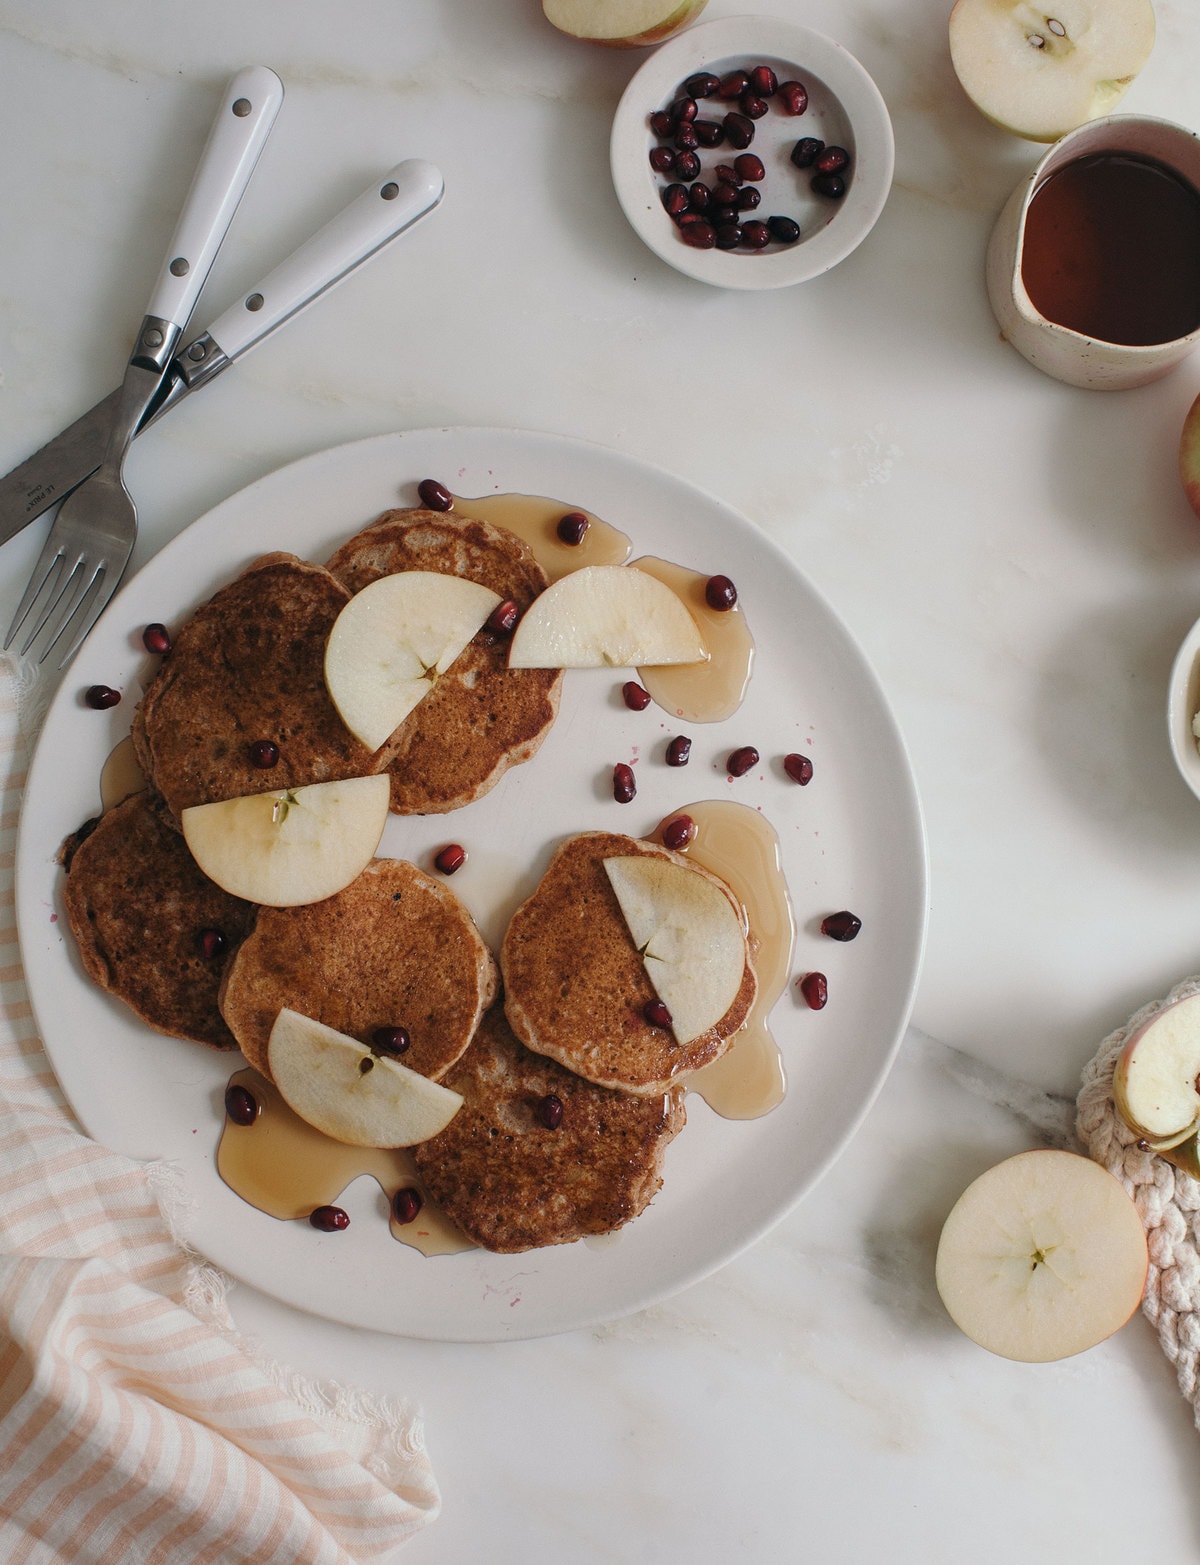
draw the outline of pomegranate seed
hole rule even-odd
[[[714,170],[718,181],[731,186],[735,189],[740,185],[741,179],[735,165],[725,164],[718,164]]]
[[[707,605],[715,611],[722,612],[731,610],[737,602],[737,591],[733,582],[725,575],[714,575],[707,580],[705,588],[705,597]]]
[[[748,88],[750,84],[749,74],[742,70],[735,70],[728,73],[720,79],[716,92],[718,98],[729,101],[739,98]]]
[[[824,143],[814,137],[806,137],[797,141],[790,155],[790,160],[795,167],[802,169],[812,167],[817,157],[824,147]]]
[[[695,151],[699,145],[699,140],[691,123],[684,123],[677,131],[673,139],[673,145],[679,151]]]
[[[589,529],[589,518],[581,512],[573,511],[562,516],[557,524],[556,531],[557,537],[563,544],[574,547],[581,544]]]
[[[546,1129],[557,1130],[562,1123],[564,1108],[561,1100],[556,1094],[548,1094],[539,1101],[536,1110],[536,1114],[539,1121]]]
[[[401,1026],[382,1026],[375,1029],[372,1035],[372,1045],[382,1053],[390,1055],[399,1055],[407,1052],[411,1044],[411,1039],[407,1029]]]
[[[784,757],[783,764],[787,775],[799,785],[804,786],[811,780],[813,773],[813,764],[808,757],[798,753],[790,753]]]
[[[691,207],[693,211],[699,214],[706,213],[711,207],[713,203],[712,192],[708,186],[701,182],[695,182],[690,186],[689,193]]]
[[[761,192],[754,185],[748,185],[739,191],[737,205],[739,211],[752,210],[759,206],[761,199]]]
[[[734,249],[740,244],[742,235],[740,226],[735,222],[724,222],[716,226],[716,247],[723,250],[729,250]]]
[[[726,765],[728,773],[734,777],[741,777],[758,764],[760,758],[757,749],[752,746],[744,746],[735,750],[729,755]]]
[[[798,986],[809,1007],[814,1010],[822,1009],[826,1005],[828,997],[828,988],[826,975],[814,971],[803,976],[798,982]]]
[[[711,149],[720,145],[724,140],[725,134],[723,125],[716,121],[698,119],[692,123],[699,146]]]
[[[791,218],[780,215],[776,215],[767,218],[767,225],[772,237],[784,244],[792,244],[799,240],[801,233],[800,226]]]
[[[734,170],[741,179],[753,181],[761,181],[765,176],[765,168],[762,160],[756,153],[740,153],[734,162]]]
[[[224,932],[216,928],[207,928],[200,931],[197,937],[197,942],[201,953],[206,960],[212,960],[225,952],[227,944],[227,940]]]
[[[685,96],[678,99],[672,104],[669,112],[677,124],[694,122],[699,108],[694,98],[690,96]]]
[[[172,643],[170,635],[167,629],[163,624],[156,622],[146,626],[142,634],[143,645],[148,652],[159,655],[164,655],[170,652]]]
[[[755,128],[754,121],[741,114],[732,112],[725,116],[723,123],[727,140],[732,147],[739,149],[747,148],[754,138]]]
[[[682,767],[689,763],[692,740],[687,735],[678,735],[669,742],[666,751],[666,763],[673,767]]]
[[[617,803],[627,803],[632,801],[636,794],[636,782],[632,768],[627,763],[617,763],[613,769],[613,796]]]
[[[343,1231],[349,1227],[350,1221],[348,1214],[338,1206],[325,1205],[317,1208],[311,1213],[308,1220],[311,1226],[320,1231],[329,1233],[339,1231]]]
[[[719,78],[710,72],[702,72],[689,77],[684,84],[685,93],[694,99],[699,99],[711,97],[716,93],[720,84]]]
[[[716,232],[713,225],[697,214],[695,221],[681,227],[680,232],[685,243],[694,248],[707,249],[715,247],[716,241]]]
[[[696,152],[689,150],[677,151],[674,156],[674,171],[680,181],[686,181],[695,180],[701,171],[701,164],[700,159]]]
[[[643,1017],[649,1025],[662,1029],[669,1030],[672,1024],[672,1018],[669,1009],[661,999],[655,999],[646,1003],[643,1009]]]
[[[739,99],[739,107],[742,113],[752,121],[762,118],[768,113],[769,105],[766,100],[748,91]]]
[[[434,862],[437,869],[445,875],[456,873],[466,861],[467,855],[465,850],[460,844],[452,843],[442,848],[436,856]]]
[[[677,216],[689,209],[689,193],[686,186],[680,183],[671,183],[663,189],[661,197],[664,208],[672,216]]]
[[[659,110],[649,116],[650,127],[656,135],[665,138],[671,136],[675,129],[674,121],[668,112]]]
[[[662,835],[664,845],[674,851],[683,851],[694,839],[698,830],[695,822],[689,815],[680,815],[669,820],[663,828]]]
[[[234,1084],[227,1087],[224,1099],[225,1113],[232,1123],[245,1127],[254,1123],[259,1111],[257,1100],[244,1086]]]
[[[769,67],[765,65],[758,65],[749,72],[750,88],[761,97],[770,97],[776,92],[778,85],[778,80],[775,72]]]
[[[822,173],[832,173],[843,169],[849,162],[849,155],[846,150],[838,146],[827,146],[816,157],[814,166]]]
[[[839,199],[844,195],[846,187],[844,178],[839,173],[819,173],[811,180],[811,187],[816,193],[831,199]]]
[[[748,248],[755,250],[764,249],[769,244],[771,236],[770,231],[766,224],[758,220],[752,220],[742,225],[742,244]]]
[[[417,491],[423,505],[429,509],[440,511],[450,511],[453,507],[453,496],[439,481],[432,479],[424,479],[417,485]]]
[[[736,205],[713,206],[708,215],[711,222],[717,227],[737,223],[739,215]]]
[[[737,185],[722,179],[717,183],[712,192],[712,196],[715,206],[735,208],[740,193]]]
[[[798,81],[790,80],[778,85],[777,91],[783,105],[784,112],[792,116],[802,115],[807,108],[809,99],[806,87]]]
[[[840,942],[848,942],[855,939],[861,928],[861,920],[847,909],[826,916],[821,923],[821,933]]]
[[[260,769],[271,769],[277,764],[279,757],[279,748],[273,741],[266,739],[261,739],[252,743],[250,747],[250,758],[253,765]]]
[[[642,711],[649,705],[652,699],[649,692],[647,691],[635,681],[627,681],[622,688],[622,697],[627,708],[636,711]]]
[[[510,635],[514,629],[520,616],[519,605],[513,600],[505,600],[494,609],[485,622],[484,629],[495,635]]]
[[[423,1207],[423,1198],[421,1192],[413,1187],[405,1187],[396,1192],[392,1201],[392,1213],[397,1225],[407,1225],[414,1221]]]
[[[649,152],[649,163],[656,172],[665,173],[672,171],[674,161],[674,155],[670,149],[665,147],[656,147]]]
[[[85,694],[85,701],[88,706],[94,709],[101,710],[112,708],[122,700],[120,692],[106,685],[98,684],[89,687]]]

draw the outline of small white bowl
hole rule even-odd
[[[777,18],[748,16],[719,19],[690,28],[656,50],[628,83],[615,115],[610,144],[611,169],[618,200],[632,226],[652,250],[680,272],[716,286],[739,289],[767,289],[791,285],[822,274],[850,254],[870,232],[885,204],[894,172],[894,137],[886,104],[869,74],[839,43],[797,24]],[[767,64],[781,81],[800,80],[809,91],[809,106],[801,116],[789,116],[771,99],[768,113],[756,121],[751,147],[766,165],[760,208],[746,217],[788,216],[801,224],[801,238],[787,247],[776,242],[763,251],[696,249],[686,245],[662,204],[661,192],[673,179],[650,168],[649,153],[660,142],[648,125],[651,112],[667,108],[681,94],[684,81],[701,70],[717,74]],[[814,194],[809,187],[810,171],[795,169],[789,158],[797,139],[809,136],[846,149],[852,157],[845,196],[836,200]],[[700,151],[702,182],[711,183],[714,165],[732,162],[740,150],[726,145]],[[700,101],[700,118],[721,118],[738,104],[709,99]]]
[[[1200,747],[1192,728],[1193,717],[1200,709],[1200,619],[1185,636],[1174,661],[1169,679],[1167,709],[1169,743],[1179,772],[1194,794],[1200,799]]]

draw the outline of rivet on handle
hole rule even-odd
[[[232,111],[236,117],[247,117],[252,111],[252,105],[249,99],[243,98],[239,98],[232,106]]]

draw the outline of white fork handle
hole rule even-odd
[[[395,166],[279,265],[262,282],[214,322],[206,334],[229,361],[238,357],[277,327],[310,304],[435,207],[445,190],[442,174],[432,163],[412,158]]]
[[[264,146],[283,99],[283,85],[276,74],[264,66],[253,66],[238,73],[228,85],[199,163],[146,314],[184,329]]]

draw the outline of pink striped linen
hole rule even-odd
[[[172,1172],[108,1152],[78,1131],[36,1036],[21,970],[14,919],[13,860],[25,751],[19,723],[19,684],[14,664],[0,658],[0,1218],[0,1560],[5,1565],[348,1565],[384,1559],[439,1512],[440,1500],[416,1417],[403,1405],[327,1383],[311,1383],[258,1355],[238,1338],[225,1305],[225,1279],[178,1242],[169,1215],[175,1193]]]

